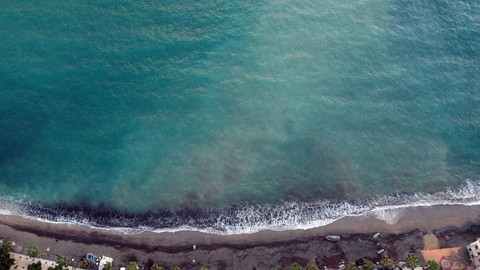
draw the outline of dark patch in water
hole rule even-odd
[[[220,211],[213,209],[203,209],[191,207],[187,207],[175,212],[168,210],[161,210],[136,213],[114,209],[103,206],[94,207],[86,205],[60,203],[51,205],[47,204],[37,203],[33,206],[27,207],[27,214],[37,217],[53,221],[63,220],[82,221],[94,226],[103,227],[126,227],[130,228],[147,227],[156,229],[169,228],[173,228],[185,225],[193,226],[200,229],[208,228],[214,225],[214,217],[218,215]],[[215,228],[220,230],[222,228]]]

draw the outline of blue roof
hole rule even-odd
[[[95,256],[91,253],[87,253],[86,258],[88,260],[94,262],[94,260]]]

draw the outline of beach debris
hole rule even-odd
[[[195,264],[196,263],[195,259],[192,259],[192,263]]]
[[[341,240],[340,236],[336,235],[328,235],[327,237],[326,235],[326,240],[333,242],[337,242]]]
[[[50,251],[50,247],[49,246],[46,250],[47,252]]]
[[[196,245],[193,245],[193,250],[196,250]]]
[[[377,254],[380,254],[384,252],[386,250],[383,249],[381,249],[377,251]]]
[[[379,238],[377,237],[381,234],[379,233],[375,233],[373,236],[373,238]]]

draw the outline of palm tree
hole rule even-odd
[[[350,261],[347,261],[346,265],[345,263],[345,267],[344,270],[357,270],[357,268],[354,262]]]
[[[425,270],[440,270],[440,266],[439,265],[436,261],[432,260],[431,260],[427,262],[427,266],[426,266]]]
[[[42,270],[42,265],[41,261],[36,262],[38,263],[34,263],[30,264],[27,266],[27,270]]]
[[[39,247],[35,245],[28,247],[27,254],[31,257],[37,257],[39,255],[40,251]]]
[[[384,268],[389,269],[393,269],[394,267],[394,260],[388,256],[385,256],[383,260],[382,259],[381,264]]]
[[[135,262],[130,262],[127,266],[127,270],[138,270],[139,268],[137,263]]]
[[[364,264],[363,269],[366,270],[375,270],[375,266],[373,262],[369,260],[365,259],[364,262]]]
[[[312,263],[311,263],[306,266],[306,270],[319,270],[318,266],[316,264]]]
[[[297,263],[293,263],[290,267],[290,270],[303,270],[303,267]]]
[[[180,270],[180,267],[176,265],[171,269],[174,270]]]
[[[113,270],[113,267],[111,262],[106,262],[104,265],[103,269],[106,270]]]
[[[67,267],[68,258],[65,256],[57,256],[57,266],[61,269],[62,269]]]
[[[409,253],[405,259],[405,264],[407,268],[409,268],[413,269],[418,266],[420,265],[418,258],[415,254]]]
[[[80,263],[80,268],[87,269],[91,269],[93,264],[93,263],[85,258],[83,258]]]
[[[163,267],[162,267],[157,264],[153,264],[151,268],[151,270],[164,270]]]

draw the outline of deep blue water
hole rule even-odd
[[[25,204],[42,202],[50,220],[63,208],[89,207],[138,213],[147,219],[151,210],[184,213],[185,209],[203,209],[211,219],[234,212],[242,205],[270,206],[261,213],[271,213],[276,205],[312,203],[323,218],[325,201],[363,203],[386,196],[426,194],[465,189],[465,185],[478,185],[480,170],[480,5],[478,1],[182,1],[105,1],[98,3],[87,1],[0,1],[0,197]],[[164,226],[180,226],[182,220]],[[68,210],[69,215],[75,217],[75,210]],[[160,220],[166,212],[154,216]]]

